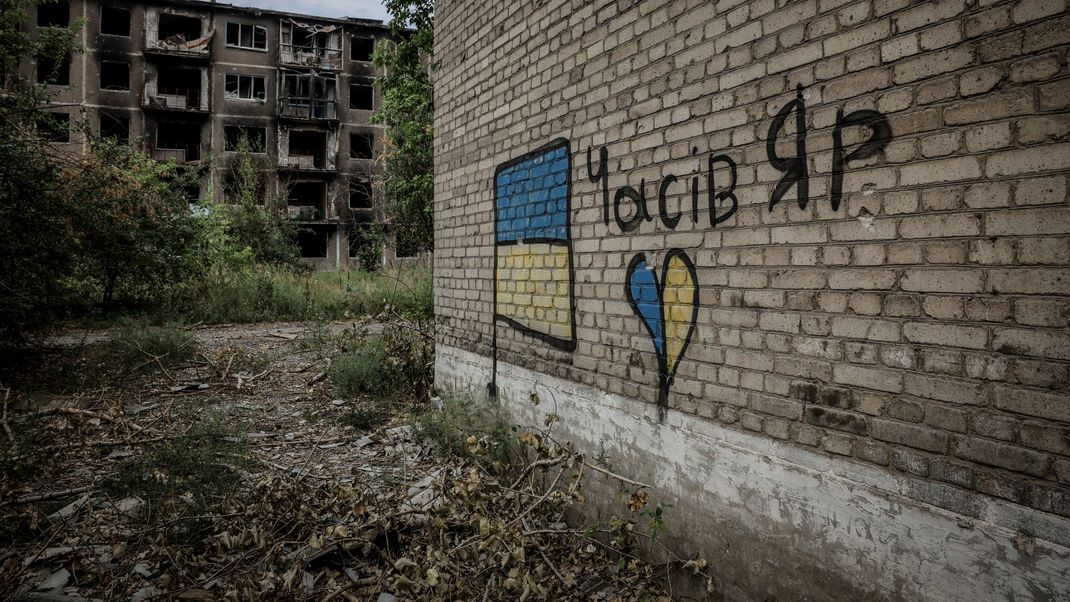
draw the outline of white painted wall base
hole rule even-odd
[[[666,520],[681,554],[702,553],[719,582],[721,598],[745,600],[877,600],[1070,600],[1070,520],[947,485],[900,475],[844,458],[835,457],[670,410],[665,423],[658,424],[654,405],[611,394],[499,361],[497,380],[501,399],[518,425],[541,425],[546,413],[556,412],[560,418],[554,433],[591,455],[603,450],[616,471],[655,485],[654,500],[673,503]],[[456,348],[437,346],[436,381],[439,387],[483,397],[491,375],[491,359]],[[972,510],[970,518],[918,500],[937,500],[945,496]],[[541,400],[536,406],[529,399],[536,392]]]

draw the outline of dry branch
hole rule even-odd
[[[30,495],[6,501],[0,502],[0,507],[26,504],[53,500],[93,491],[95,486],[82,486],[84,487],[71,488],[47,493]]]

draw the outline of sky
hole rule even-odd
[[[241,6],[249,6],[318,16],[333,17],[351,17],[377,19],[386,22],[389,18],[381,0],[220,0],[225,3]]]

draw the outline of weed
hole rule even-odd
[[[307,274],[287,268],[261,266],[236,270],[222,269],[208,274],[176,301],[178,313],[184,314],[188,320],[210,323],[275,321],[319,319],[343,314],[343,301],[340,295]]]
[[[428,401],[433,386],[434,368],[434,336],[429,323],[398,322],[386,326],[379,340],[386,353],[394,362],[400,377],[396,385],[416,400],[421,401]]]
[[[209,363],[215,376],[221,378],[225,376],[229,377],[241,372],[249,374],[256,374],[268,368],[272,359],[267,352],[256,350],[250,350],[243,347],[236,347],[224,346],[215,350],[210,357],[204,357]]]
[[[145,502],[140,518],[144,520],[163,519],[173,520],[204,514],[236,491],[241,483],[240,471],[249,461],[246,443],[237,430],[227,426],[219,416],[211,416],[188,432],[120,465],[115,475],[104,483],[104,489],[113,497],[137,496]],[[179,523],[176,535],[194,527],[190,521],[183,525]]]
[[[647,530],[650,536],[652,542],[656,542],[658,534],[666,531],[666,525],[663,517],[664,511],[672,507],[672,503],[659,503],[653,508],[647,508],[640,513],[648,519],[647,526]]]
[[[501,405],[495,400],[478,401],[466,396],[447,395],[443,397],[442,411],[425,413],[418,416],[414,425],[414,432],[417,439],[431,443],[435,450],[442,455],[454,455],[477,460],[490,459],[490,468],[499,473],[506,472],[516,460],[523,460],[516,437],[517,427],[510,424]]]
[[[123,367],[129,372],[150,371],[175,365],[193,357],[197,351],[196,339],[191,333],[175,325],[150,326],[139,323],[132,323],[121,328],[112,339],[111,348]]]
[[[303,351],[312,352],[318,359],[324,359],[332,355],[333,351],[341,337],[337,337],[333,335],[327,322],[323,321],[316,321],[306,325],[306,326],[300,338],[295,341],[295,346],[298,350]]]
[[[371,403],[362,405],[346,412],[339,419],[339,423],[344,426],[349,426],[362,431],[371,431],[386,423],[390,419],[390,415],[386,407],[379,403]]]
[[[433,318],[433,301],[431,271],[420,268],[402,268],[395,272],[349,272],[344,275],[344,290],[348,297],[349,307],[354,314],[372,316],[393,312],[414,320],[427,320]],[[324,275],[319,277],[325,279],[331,276]]]
[[[347,353],[337,358],[332,365],[330,371],[331,382],[338,394],[348,398],[371,396],[381,398],[396,396],[402,374],[397,365],[380,345],[373,342],[367,346]]]

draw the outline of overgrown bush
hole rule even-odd
[[[298,229],[296,224],[284,214],[285,200],[270,190],[264,174],[270,166],[266,154],[242,131],[237,141],[234,154],[226,164],[224,193],[225,205],[213,207],[215,219],[219,221],[219,256],[215,261],[221,266],[234,268],[258,264],[296,266],[299,253],[296,238]]]
[[[365,271],[374,272],[382,268],[383,252],[386,243],[382,226],[374,223],[368,224],[355,224],[350,231],[350,235],[357,240],[358,254],[357,258],[360,268]]]
[[[194,276],[200,269],[202,259],[197,252],[202,249],[203,223],[190,211],[185,192],[188,185],[200,179],[200,171],[178,166],[172,162],[161,164],[137,150],[108,139],[92,141],[87,156],[66,160],[63,172],[64,193],[73,200],[72,215],[67,216],[75,225],[77,275],[96,284],[102,307],[110,306],[119,291],[125,291],[135,302],[157,302],[170,285]]]
[[[377,399],[427,401],[433,384],[434,340],[429,324],[403,321],[387,324],[381,334],[369,340],[357,340],[358,346],[336,358],[331,369],[331,380],[337,392],[344,397],[371,397]]]
[[[511,424],[500,403],[496,400],[478,400],[466,395],[447,394],[442,396],[442,410],[425,412],[417,416],[414,426],[414,434],[420,440],[430,442],[437,453],[447,456],[454,455],[478,461],[489,460],[488,468],[500,473],[508,470],[516,460],[520,461],[516,427]]]
[[[380,337],[382,347],[395,364],[400,378],[396,385],[407,396],[416,401],[428,401],[433,386],[434,354],[434,335],[429,322],[413,322],[401,321],[388,324]]]
[[[3,75],[3,100],[0,104],[0,347],[19,342],[23,334],[50,326],[66,315],[70,296],[64,284],[74,265],[74,232],[79,225],[70,218],[75,203],[61,187],[60,167],[51,146],[43,140],[38,128],[47,116],[44,108],[49,100],[48,87],[35,84],[25,66],[33,59],[49,58],[58,69],[60,59],[79,49],[75,38],[82,22],[74,19],[70,27],[26,28],[31,7],[39,3],[35,0],[6,0],[0,3],[0,71]]]
[[[383,73],[375,82],[383,99],[372,120],[383,125],[385,150],[381,159],[385,216],[394,228],[395,246],[407,254],[432,249],[434,236],[433,122],[434,112],[432,72],[436,63],[432,58],[433,44],[434,3],[429,0],[392,0],[386,4],[392,18],[390,25],[394,35],[377,45],[373,60]]]
[[[365,397],[386,398],[395,398],[402,387],[402,373],[394,359],[390,357],[377,341],[372,341],[367,346],[345,354],[335,359],[330,370],[331,383],[339,395],[349,398]]]

